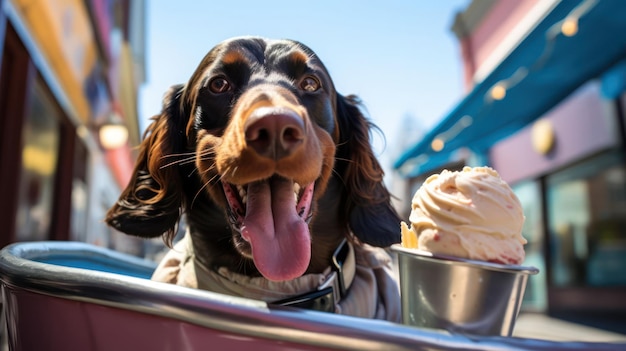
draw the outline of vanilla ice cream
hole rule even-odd
[[[452,172],[445,170],[441,173],[430,176],[415,194],[412,201],[412,210],[409,218],[411,227],[401,222],[402,238],[402,247],[415,248],[437,254],[504,264],[521,264],[525,256],[523,246],[526,242],[521,233],[525,217],[519,200],[508,185],[493,168],[486,167],[466,167],[461,171]]]

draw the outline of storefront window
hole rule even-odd
[[[547,178],[548,223],[550,231],[551,253],[552,285],[562,287],[585,286],[626,286],[626,277],[623,273],[626,268],[626,168],[623,162],[623,155],[613,152],[595,158],[586,162],[566,169]]]
[[[37,81],[31,97],[27,115],[24,120],[23,130],[22,165],[20,176],[18,205],[16,223],[16,240],[20,241],[29,240],[44,240],[49,239],[54,200],[55,181],[57,170],[60,130],[58,113],[53,101],[41,87],[41,82]]]
[[[543,225],[542,227],[541,193],[540,184],[536,181],[529,181],[516,184],[512,187],[522,204],[525,217],[524,227],[522,232],[528,243],[524,247],[526,254],[526,258],[523,265],[537,267],[540,272],[536,275],[530,276],[524,296],[523,303],[523,308],[526,310],[542,311],[546,309],[547,301],[546,273],[544,255],[543,257],[544,238]]]

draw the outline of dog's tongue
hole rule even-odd
[[[274,177],[267,181],[248,184],[247,195],[246,214],[242,226],[242,237],[251,244],[253,257],[256,267],[265,278],[275,281],[291,280],[304,274],[309,264],[311,252],[309,230],[306,222],[296,213],[296,203],[292,182],[282,178]]]

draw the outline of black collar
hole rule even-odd
[[[332,255],[331,272],[325,281],[314,291],[278,301],[274,302],[273,304],[284,306],[288,306],[327,312],[335,313],[335,304],[345,297],[348,288],[352,281],[354,272],[348,272],[344,267],[349,259],[354,260],[352,249],[345,238]],[[354,266],[354,261],[349,263]]]

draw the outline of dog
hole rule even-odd
[[[307,46],[293,40],[273,40],[257,37],[239,37],[224,41],[209,51],[186,84],[174,86],[165,94],[161,113],[153,118],[145,133],[131,180],[107,215],[106,222],[116,230],[139,237],[163,237],[171,245],[182,215],[188,231],[159,264],[152,279],[185,286],[258,299],[277,304],[316,309],[368,318],[377,318],[398,321],[400,317],[399,293],[390,255],[384,248],[400,241],[400,218],[390,203],[390,194],[383,182],[383,172],[370,144],[370,133],[376,126],[365,117],[358,97],[339,95],[321,59]]]

